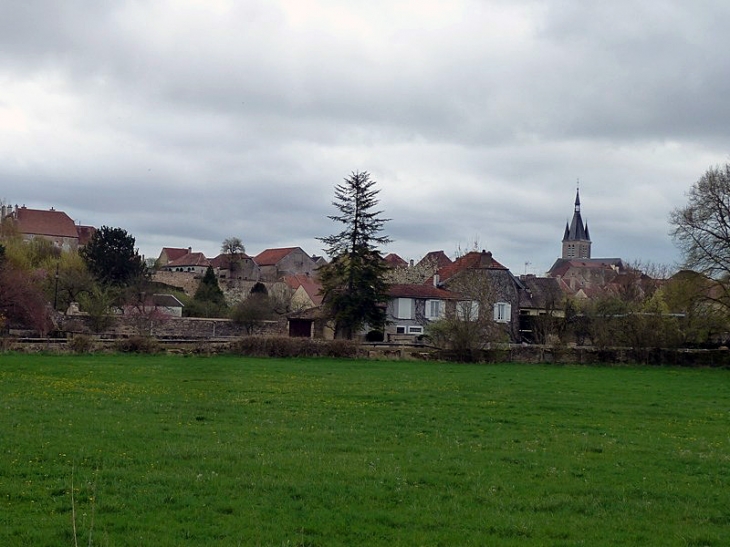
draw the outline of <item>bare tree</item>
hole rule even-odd
[[[459,295],[459,299],[447,306],[443,318],[430,324],[428,328],[428,335],[436,346],[448,351],[459,361],[474,361],[479,359],[481,351],[489,347],[490,342],[499,341],[507,337],[494,318],[495,291],[489,276],[478,270],[469,270],[462,273],[449,284],[449,290]]]
[[[241,239],[237,237],[229,237],[222,242],[221,249],[222,254],[227,257],[229,272],[229,279],[235,279],[235,272],[239,269],[243,256],[245,253],[245,247]]]
[[[672,234],[675,242],[684,255],[685,267],[698,271],[708,278],[719,282],[723,290],[713,299],[724,307],[730,309],[730,235],[730,163],[720,167],[711,167],[688,191],[688,204],[684,207],[675,209],[670,216],[670,223],[673,227]]]

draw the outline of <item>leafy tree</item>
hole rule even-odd
[[[711,279],[722,281],[721,286],[723,290],[711,298],[726,308],[730,308],[730,225],[730,164],[726,164],[722,167],[711,167],[688,191],[688,204],[684,207],[675,209],[670,216],[670,223],[673,227],[672,234],[676,243],[683,253],[686,267],[697,271]]]
[[[115,320],[112,311],[113,306],[118,297],[118,289],[104,286],[94,285],[89,292],[84,293],[80,295],[79,300],[80,306],[82,310],[88,313],[91,330],[96,333],[101,333],[113,326]]]
[[[707,278],[701,274],[693,271],[685,270],[674,275],[665,285],[662,289],[667,306],[672,313],[681,314],[680,325],[683,345],[700,346],[716,343],[723,338],[728,330],[728,309],[713,302],[708,296],[712,294],[715,289],[720,290],[720,283]]]
[[[144,275],[145,267],[142,259],[135,248],[135,238],[122,228],[114,228],[103,226],[95,232],[91,240],[80,252],[90,271],[99,282],[106,284],[120,286],[128,285],[138,278]]]
[[[325,250],[332,259],[330,263],[319,268],[319,272],[324,298],[324,304],[335,323],[335,332],[349,339],[365,325],[379,329],[385,322],[385,308],[383,304],[387,299],[387,284],[384,278],[387,268],[377,247],[391,242],[387,236],[379,235],[387,219],[381,218],[382,211],[374,210],[378,203],[378,191],[374,187],[376,183],[367,172],[354,172],[336,187],[333,204],[340,213],[327,217],[345,226],[340,232],[320,239],[326,246]]]
[[[49,301],[56,303],[56,310],[63,311],[67,310],[71,302],[78,302],[81,295],[91,293],[96,283],[82,258],[76,251],[72,252],[64,252],[57,260],[46,263],[44,269],[46,273],[45,286],[45,292]]]

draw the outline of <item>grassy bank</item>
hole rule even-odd
[[[730,370],[713,370],[503,365],[476,366],[413,363],[322,360],[272,360],[229,357],[69,356],[0,355],[0,545],[89,545],[121,545],[728,545],[730,536]]]

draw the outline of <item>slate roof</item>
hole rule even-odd
[[[579,192],[577,189],[576,195],[574,214],[572,219],[570,225],[566,224],[563,241],[590,241],[587,222],[584,225],[580,211],[580,203]]]
[[[572,268],[601,269],[611,269],[617,272],[623,272],[626,267],[621,258],[604,258],[582,259],[570,259],[558,258],[548,272],[548,276],[553,277],[563,276]]]
[[[14,214],[16,225],[19,232],[23,234],[70,238],[78,238],[79,236],[75,223],[65,212],[53,210],[44,210],[30,209],[23,206],[17,209]]]
[[[302,250],[298,247],[291,247],[287,248],[278,248],[266,249],[254,257],[255,262],[261,266],[271,266],[275,265],[284,258],[297,249]]]
[[[152,294],[151,304],[156,306],[163,307],[171,308],[176,307],[182,308],[184,306],[181,301],[171,294]]]
[[[563,297],[563,291],[558,279],[547,277],[537,277],[533,275],[520,276],[520,280],[526,289],[523,294],[520,305],[521,308],[545,309],[549,307],[559,307]]]

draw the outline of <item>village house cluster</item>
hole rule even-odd
[[[513,342],[534,342],[534,318],[546,315],[562,316],[564,296],[588,299],[620,290],[629,280],[627,267],[620,258],[592,258],[589,231],[581,216],[580,197],[576,190],[572,221],[565,226],[562,241],[562,253],[544,277],[532,275],[515,275],[486,250],[468,252],[452,261],[443,251],[433,251],[414,264],[392,253],[383,257],[391,272],[384,338],[391,341],[410,341],[422,336],[430,323],[449,315],[466,319],[489,316],[502,331],[505,338]],[[211,259],[191,248],[164,247],[154,263],[154,279],[191,293],[208,268],[212,268],[221,286],[238,292],[244,299],[250,291],[285,292],[290,300],[287,327],[289,336],[332,337],[332,332],[321,309],[322,301],[321,287],[317,281],[317,269],[324,261],[323,257],[310,255],[299,247],[270,248],[252,257],[245,253],[221,254]],[[64,250],[75,250],[89,241],[95,231],[94,227],[78,225],[66,213],[52,209],[39,210],[15,206],[2,206],[0,220],[11,219],[24,239],[45,238]],[[464,286],[477,286],[481,279],[489,289],[489,309],[483,309],[485,300],[474,298]],[[409,270],[420,272],[419,276],[408,275]],[[181,315],[180,309],[169,312],[173,315]]]

